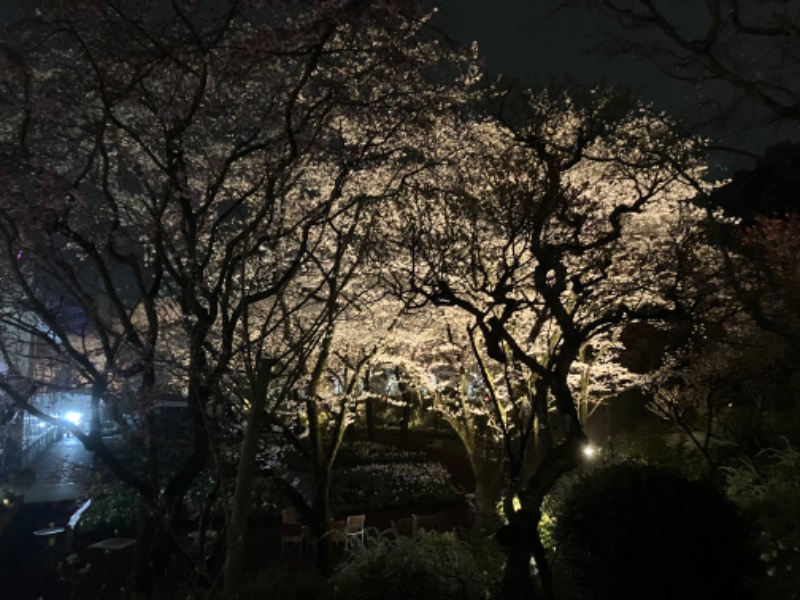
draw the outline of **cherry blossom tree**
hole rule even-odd
[[[499,525],[498,508],[507,489],[509,464],[521,464],[522,480],[531,476],[541,456],[540,444],[546,449],[553,443],[549,432],[551,403],[539,414],[530,413],[530,391],[524,378],[507,363],[499,363],[488,358],[469,314],[455,307],[428,306],[407,311],[398,322],[387,339],[381,360],[384,367],[394,364],[400,383],[424,398],[424,405],[440,414],[461,440],[472,468],[476,484],[474,495],[476,514],[472,532],[477,537],[494,533]],[[596,410],[617,393],[644,381],[641,376],[630,372],[617,360],[621,345],[617,339],[597,339],[582,347],[569,375],[569,385],[575,397],[581,423],[585,423]],[[384,396],[390,393],[386,380],[377,391]]]
[[[407,2],[311,2],[231,3],[176,2],[167,7],[114,2],[42,3],[37,18],[21,27],[3,49],[2,156],[5,187],[1,212],[5,262],[26,311],[4,311],[6,328],[38,335],[92,393],[91,430],[80,438],[140,492],[139,587],[146,590],[180,532],[182,498],[216,447],[218,417],[239,397],[238,412],[246,417],[228,540],[231,586],[239,569],[254,449],[265,407],[279,381],[277,398],[288,401],[295,389],[311,419],[326,392],[321,378],[334,356],[335,324],[345,310],[356,310],[359,299],[352,280],[368,238],[364,231],[409,174],[425,165],[419,152],[440,108],[450,101],[448,80],[461,71],[458,57],[424,32],[425,17]],[[145,431],[154,423],[154,404],[161,389],[180,389],[190,412],[190,452],[166,481],[161,478],[157,445],[145,433],[142,462],[131,469],[106,450],[99,432],[101,404],[116,413],[126,401],[144,416]],[[28,411],[30,393],[38,384],[21,369],[3,381]],[[64,328],[63,309],[75,306],[86,319],[80,337]],[[336,449],[324,456],[313,443],[315,465],[332,462]],[[228,381],[242,374],[236,397]]]
[[[329,494],[333,464],[347,428],[354,418],[356,405],[364,393],[363,375],[382,346],[382,339],[396,321],[400,306],[385,299],[385,293],[374,287],[376,268],[369,257],[369,247],[374,241],[371,231],[376,213],[370,219],[364,212],[380,206],[375,195],[361,209],[339,214],[330,220],[324,234],[308,253],[301,271],[284,293],[272,302],[249,307],[240,336],[241,351],[233,361],[231,372],[226,377],[234,386],[223,395],[240,395],[243,400],[259,397],[259,402],[247,407],[248,420],[241,449],[235,457],[239,465],[235,498],[241,517],[234,511],[231,516],[232,525],[239,524],[239,535],[243,537],[249,505],[249,479],[241,468],[248,460],[254,469],[259,450],[258,467],[267,474],[302,516],[309,530],[320,568],[326,572],[332,567]],[[284,446],[297,453],[307,465],[310,481],[294,481],[286,474],[282,453],[275,446]],[[271,439],[269,449],[258,443],[264,426],[278,431],[283,440]],[[261,383],[262,394],[256,397],[250,390],[256,381]],[[310,496],[302,487],[310,482]],[[236,388],[246,390],[243,394],[236,394]]]
[[[779,266],[780,247],[790,251],[796,236],[787,215],[795,211],[793,144],[782,141],[765,150],[763,156],[754,156],[755,145],[784,138],[795,139],[798,120],[798,80],[791,65],[797,60],[798,10],[793,2],[721,0],[702,2],[666,2],[658,0],[571,0],[563,4],[588,7],[604,21],[604,47],[611,55],[633,55],[657,66],[664,74],[688,83],[694,101],[683,116],[686,126],[701,126],[717,139],[742,130],[749,135],[738,145],[757,162],[754,169],[735,173],[731,181],[710,197],[709,206],[724,206],[726,215],[741,217],[741,222],[731,223],[725,218],[715,224],[712,241],[725,263],[726,277],[719,280],[722,291],[708,294],[726,307],[731,319],[720,319],[720,311],[709,320],[715,323],[700,333],[707,341],[670,359],[687,371],[683,380],[702,393],[691,394],[712,410],[696,411],[697,401],[684,405],[664,397],[659,412],[683,418],[690,429],[702,432],[700,439],[712,439],[723,431],[719,428],[741,406],[746,408],[752,424],[726,440],[756,453],[765,433],[760,425],[771,391],[776,390],[777,406],[785,402],[790,374],[796,372],[796,309],[792,299],[791,271]],[[730,363],[746,367],[737,371],[704,355],[715,351],[730,357]],[[708,464],[718,464],[722,456],[716,452],[705,457]],[[702,365],[699,370],[693,370],[688,357]],[[742,344],[750,347],[749,357]],[[753,371],[757,364],[763,372]]]
[[[552,594],[549,571],[537,529],[543,498],[561,474],[579,465],[586,440],[578,411],[579,387],[571,386],[581,353],[613,341],[615,331],[635,319],[661,319],[685,308],[686,299],[693,298],[680,270],[681,243],[704,213],[689,203],[703,167],[696,142],[682,138],[666,118],[606,91],[592,90],[582,95],[526,92],[502,95],[498,117],[442,124],[442,161],[434,179],[420,180],[400,213],[396,243],[407,251],[395,266],[393,283],[411,305],[451,307],[468,315],[477,364],[492,362],[505,378],[497,385],[489,368],[480,368],[489,402],[498,414],[507,394],[516,405],[524,426],[514,431],[500,419],[494,421],[504,436],[510,488],[506,498],[509,526],[500,532],[509,553],[504,588],[508,597],[527,597],[531,592],[529,561],[535,557],[545,595]],[[542,425],[535,468],[526,474],[525,449],[538,424]],[[512,506],[514,497],[522,504],[518,510]]]

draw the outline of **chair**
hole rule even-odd
[[[297,545],[300,555],[302,555],[304,546],[306,542],[306,530],[304,526],[297,521],[295,509],[290,508],[282,510],[281,517],[282,517],[281,530],[281,554],[283,557],[286,545]]]
[[[360,539],[361,543],[364,543],[365,529],[365,514],[353,515],[347,517],[345,529],[345,541],[346,547],[350,547],[351,540]]]
[[[299,553],[302,557],[304,547],[306,540],[305,529],[302,524],[296,522],[294,523],[289,523],[283,522],[281,530],[281,554],[283,557],[286,545],[295,545],[298,547]]]
[[[395,528],[398,535],[403,536],[413,536],[415,532],[416,528],[416,519],[414,515],[410,517],[399,519],[395,524]]]
[[[282,518],[282,523],[297,523],[296,512],[294,508],[288,508],[282,510],[281,514]]]
[[[345,520],[332,520],[330,523],[330,533],[332,542],[336,545],[345,544],[346,547],[347,537],[347,525]]]

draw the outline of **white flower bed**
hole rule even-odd
[[[458,497],[458,493],[450,480],[450,474],[442,463],[423,462],[425,463],[398,463],[361,465],[341,471],[334,478],[334,499],[348,506],[368,508],[398,506],[419,503],[433,503],[453,501]]]
[[[349,443],[340,450],[338,457],[348,464],[376,464],[421,462],[425,460],[425,454],[421,452],[411,452],[392,446],[370,441],[355,441]]]

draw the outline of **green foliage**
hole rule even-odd
[[[121,483],[96,486],[92,491],[92,504],[83,515],[80,528],[81,534],[110,536],[122,530],[130,530],[135,526],[137,507],[137,492],[126,485]]]
[[[741,460],[736,466],[725,469],[728,496],[756,526],[760,533],[758,540],[761,556],[767,567],[767,575],[761,595],[764,599],[779,598],[787,600],[797,600],[800,596],[800,514],[800,451],[788,444],[782,449],[771,448],[764,450],[754,460]]]
[[[92,504],[81,519],[81,532],[87,534],[97,534],[110,535],[119,530],[132,530],[136,524],[137,492],[121,482],[96,485],[91,491]],[[207,473],[196,478],[184,497],[185,514],[190,521],[197,522],[204,510],[215,481],[213,476]],[[275,516],[278,512],[278,493],[265,477],[256,477],[253,484],[252,513],[253,518]],[[223,519],[222,497],[218,494],[212,504],[210,515],[212,519]],[[234,488],[234,484],[231,480],[227,488],[232,496]]]
[[[250,502],[250,519],[261,519],[279,516],[280,511],[279,507],[281,503],[280,495],[278,490],[267,476],[256,475],[253,480]],[[206,501],[205,495],[195,496],[198,485],[197,481],[186,495],[187,514],[199,515],[202,505],[198,501]],[[222,501],[219,497],[212,506],[212,519],[224,519]],[[226,484],[228,506],[231,506],[234,500],[236,481],[230,478]],[[192,512],[193,508],[196,512]]]
[[[615,437],[614,441],[615,455],[623,462],[636,462],[640,464],[646,464],[680,472],[685,476],[691,479],[702,478],[708,471],[708,464],[700,454],[683,431],[676,431],[672,424],[667,424],[662,421],[653,426],[652,423],[643,424],[641,430],[623,437]]]
[[[580,468],[567,472],[560,477],[557,483],[550,491],[545,498],[542,505],[542,515],[538,527],[543,545],[547,549],[551,556],[555,554],[556,548],[555,532],[558,522],[558,516],[563,513],[565,504],[568,500],[576,485],[596,471],[622,464],[643,466],[648,464],[643,458],[630,456],[619,452],[605,449],[597,453],[594,458],[585,462]]]
[[[584,600],[614,600],[647,598],[651,600],[741,600],[753,598],[746,578],[760,574],[760,566],[750,546],[749,531],[744,521],[731,504],[711,486],[687,479],[671,471],[643,465],[620,464],[590,472],[576,483],[563,504],[554,533],[559,573],[567,599]]]
[[[408,451],[389,445],[367,441],[353,441],[345,444],[341,447],[337,455],[336,462],[337,467],[361,465],[366,464],[382,464],[423,462],[427,459],[425,453]]]
[[[543,503],[542,508],[542,512],[538,527],[541,540],[545,548],[552,554],[555,550],[555,529],[557,525],[557,520],[556,513],[558,505],[554,502],[546,499]]]
[[[23,497],[11,489],[6,487],[0,486],[0,513],[5,510],[9,510],[13,508],[14,504]]]
[[[186,514],[191,518],[199,518],[208,500],[208,497],[214,486],[214,478],[207,474],[204,474],[195,479],[192,486],[187,492],[185,499]],[[211,512],[220,513],[218,506]]]
[[[800,369],[792,371],[786,378],[768,382],[770,384],[759,387],[761,401],[763,401],[764,409],[761,415],[763,432],[774,432],[784,439],[789,439],[796,447],[800,442]],[[773,445],[780,445],[780,440],[776,439]],[[793,357],[795,365],[798,357]]]
[[[253,485],[251,507],[251,518],[260,518],[279,514],[280,498],[277,488],[265,477],[256,477],[253,481]]]
[[[411,504],[434,504],[452,502],[459,498],[460,494],[450,481],[449,471],[440,463],[428,462],[424,463],[398,463],[362,465],[336,472],[333,478],[331,489],[331,505],[334,513],[380,508],[407,506]]]
[[[272,600],[408,600],[448,600],[478,600],[492,597],[490,592],[501,574],[503,558],[498,546],[489,543],[479,546],[470,546],[453,535],[421,532],[415,536],[394,538],[385,536],[369,537],[364,544],[353,546],[347,561],[341,565],[332,578],[327,579],[314,570],[288,571],[283,568],[272,568],[244,581],[238,597],[242,600],[253,600],[265,598]]]
[[[368,538],[363,546],[355,546],[348,561],[339,568],[332,581],[332,600],[406,600],[412,598],[416,600],[474,600],[492,597],[491,590],[501,573],[502,557],[496,545],[473,547],[460,540],[452,533],[442,534],[422,532],[413,537],[374,537]]]
[[[327,597],[328,581],[315,571],[308,570],[298,571],[288,571],[280,566],[259,573],[258,575],[244,581],[237,596],[238,600],[262,600],[267,598],[271,600],[316,600]]]
[[[378,428],[383,431],[399,431],[404,418],[408,418],[408,428],[416,433],[424,432],[433,434],[450,433],[452,430],[439,412],[431,409],[430,402],[423,397],[421,404],[411,404],[407,408],[401,400],[378,400],[375,404],[374,420]],[[367,425],[365,411],[359,411],[355,423],[359,430],[364,430]],[[404,411],[410,411],[410,413],[404,415]]]

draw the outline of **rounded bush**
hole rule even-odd
[[[759,564],[750,548],[748,528],[731,504],[711,486],[687,479],[673,472],[649,466],[623,464],[595,470],[579,480],[565,499],[555,527],[556,563],[566,597],[572,600],[618,600],[647,598],[651,600],[746,600],[753,597],[747,586],[748,578],[759,574]]]
[[[412,537],[399,537],[395,539],[384,537],[369,537],[363,546],[357,546],[349,559],[334,576],[332,583],[334,600],[465,600],[486,598],[490,588],[500,575],[502,560],[497,548],[473,548],[452,534],[439,534],[431,532],[422,532]]]

